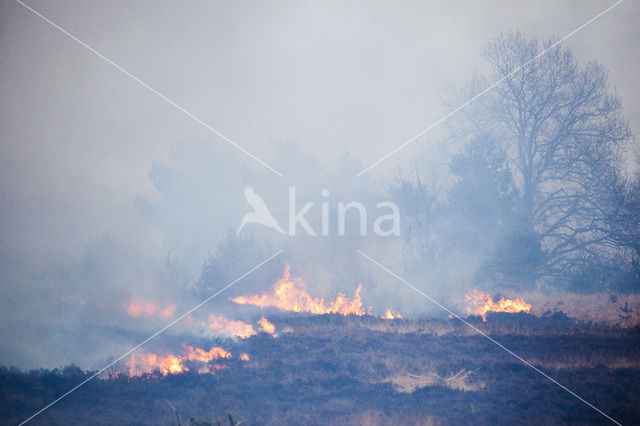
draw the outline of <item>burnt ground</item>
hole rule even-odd
[[[288,325],[294,332],[280,334],[276,339],[264,333],[245,340],[218,342],[195,342],[203,345],[220,344],[236,353],[247,352],[252,358],[248,363],[235,358],[224,362],[229,368],[207,376],[190,372],[166,377],[150,375],[138,378],[121,377],[90,382],[32,421],[33,425],[104,424],[176,424],[169,401],[185,421],[190,417],[209,422],[227,424],[229,414],[244,424],[565,424],[605,424],[610,421],[596,411],[457,320],[383,320],[372,317],[323,316],[284,316],[271,318],[280,331]],[[574,321],[560,314],[539,318],[530,315],[490,314],[485,324],[478,316],[469,320],[495,339],[622,424],[640,424],[640,333],[637,327],[622,328]],[[7,369],[0,370],[0,416],[5,424],[17,424],[84,379],[86,374],[72,367],[65,370],[24,372]]]

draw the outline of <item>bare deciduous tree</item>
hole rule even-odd
[[[607,70],[597,63],[578,64],[569,48],[558,45],[510,76],[513,70],[533,59],[543,50],[552,45],[553,41],[540,42],[517,33],[509,33],[498,37],[489,43],[483,54],[492,67],[492,74],[484,77],[474,76],[462,89],[453,89],[447,101],[452,108],[477,93],[492,82],[509,75],[505,80],[462,111],[450,125],[451,134],[459,140],[468,141],[480,134],[489,135],[500,144],[506,155],[506,162],[512,177],[513,191],[516,195],[515,210],[514,238],[528,247],[535,264],[529,270],[530,280],[568,268],[588,254],[619,244],[612,237],[610,210],[606,205],[611,191],[618,187],[620,156],[630,138],[630,132],[621,111],[620,99],[609,92]]]

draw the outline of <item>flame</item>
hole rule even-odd
[[[248,324],[241,321],[234,320],[230,320],[222,315],[209,314],[209,320],[208,327],[217,332],[235,337],[243,338],[247,338],[253,335],[257,334],[250,323]]]
[[[213,347],[208,351],[203,350],[203,349],[183,344],[183,347],[186,353],[186,359],[190,361],[198,361],[207,363],[213,360],[221,358],[229,359],[232,357],[231,353],[219,347]]]
[[[314,298],[307,292],[305,283],[298,277],[291,277],[289,265],[287,266],[282,277],[274,284],[272,293],[265,292],[259,295],[247,296],[242,296],[230,299],[236,303],[253,305],[261,307],[276,307],[285,311],[302,312],[306,312],[314,314],[328,314],[335,313],[345,315],[353,314],[361,316],[365,314],[360,296],[361,286],[360,284],[355,293],[353,300],[351,300],[343,294],[339,293],[336,300],[326,305],[323,298]]]
[[[390,319],[388,320],[397,319],[402,319],[403,317],[402,315],[390,309],[387,309],[382,317],[384,319]]]
[[[171,374],[177,374],[189,371],[189,367],[185,366],[185,362],[197,362],[207,364],[198,368],[198,373],[214,373],[218,370],[228,368],[227,366],[220,364],[216,364],[210,365],[210,362],[219,359],[228,359],[232,358],[231,353],[219,347],[212,347],[209,351],[199,348],[183,344],[183,354],[179,355],[168,353],[161,355],[154,353],[146,353],[140,350],[136,354],[132,354],[125,364],[127,374],[131,377],[158,372],[164,376]]]
[[[184,371],[188,371],[188,368],[184,367],[182,358],[171,354],[167,354],[163,356],[159,356],[154,353],[145,353],[140,351],[137,356],[133,353],[129,360],[124,363],[130,376],[139,376],[146,373],[153,373],[154,371],[158,371],[164,376],[172,374],[180,373]]]
[[[244,353],[243,352],[240,356],[240,360],[245,361],[250,361],[250,358],[248,354]]]
[[[475,291],[470,295],[466,295],[465,300],[474,304],[475,309],[474,313],[481,316],[486,323],[486,312],[506,312],[511,313],[524,312],[529,313],[531,309],[531,305],[526,303],[523,299],[517,298],[513,300],[502,297],[502,295],[496,303],[490,294],[477,291]],[[471,308],[468,308],[468,309],[471,314]]]
[[[275,332],[276,328],[274,324],[269,321],[263,316],[262,316],[260,320],[258,322],[261,331],[275,336]]]
[[[168,319],[173,317],[177,307],[175,303],[171,303],[163,307],[159,307],[154,300],[145,300],[140,296],[133,296],[130,301],[126,306],[125,309],[128,315],[135,318],[140,317],[146,317],[156,315],[160,316],[161,318]]]

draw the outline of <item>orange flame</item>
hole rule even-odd
[[[502,312],[513,313],[522,312],[529,313],[531,309],[531,305],[526,303],[523,299],[517,298],[513,300],[502,297],[502,295],[496,303],[489,293],[480,292],[476,290],[470,295],[465,295],[465,300],[474,304],[475,309],[474,313],[481,316],[486,323],[486,316],[487,312]],[[471,314],[471,307],[467,309]]]
[[[222,315],[209,314],[209,320],[208,327],[217,332],[235,337],[243,338],[247,338],[257,334],[250,323],[248,324],[241,321],[234,320],[230,320]]]
[[[262,316],[260,320],[258,322],[261,331],[275,336],[275,332],[276,328],[274,324],[269,321],[263,316]]]
[[[353,301],[340,292],[335,300],[326,306],[323,298],[314,298],[307,292],[305,283],[298,277],[291,277],[289,265],[287,266],[282,277],[274,285],[272,293],[265,292],[259,295],[247,296],[242,296],[230,299],[236,303],[253,305],[261,307],[276,307],[285,311],[302,312],[306,312],[314,314],[328,314],[335,313],[345,315],[353,314],[361,316],[365,314],[360,296],[361,286],[360,284],[355,294]]]
[[[388,320],[397,319],[401,319],[404,317],[400,314],[390,309],[387,309],[382,317],[384,319],[390,319]]]
[[[154,353],[145,353],[141,351],[136,355],[132,354],[130,359],[125,362],[129,376],[139,376],[146,373],[153,373],[154,371],[158,371],[163,375],[180,373],[189,369],[183,366],[181,357],[178,357],[172,354],[168,354],[163,356],[159,356]]]
[[[244,353],[243,352],[240,356],[240,360],[245,361],[250,361],[250,358],[248,354]]]
[[[186,359],[190,361],[198,361],[207,363],[213,360],[221,358],[229,359],[232,357],[231,353],[219,347],[212,347],[209,351],[199,348],[195,348],[191,346],[182,344],[186,354]]]
[[[209,351],[199,348],[183,344],[183,355],[175,355],[171,353],[160,355],[153,353],[144,353],[141,349],[137,354],[133,354],[125,363],[127,374],[131,377],[158,372],[164,376],[171,374],[178,374],[190,370],[183,364],[187,361],[204,363],[207,364],[214,360],[221,359],[229,359],[232,357],[231,353],[219,347],[212,347]],[[213,373],[216,371],[227,367],[228,366],[218,364],[201,366],[198,370],[199,373]]]

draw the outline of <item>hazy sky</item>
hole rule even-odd
[[[263,160],[275,165],[291,163],[286,151],[274,151],[274,143],[294,142],[322,167],[334,170],[345,150],[366,166],[434,122],[444,114],[439,97],[446,81],[461,81],[485,66],[479,53],[488,40],[503,31],[518,30],[542,38],[564,36],[615,2],[611,1],[382,1],[317,2],[105,1],[27,1],[26,3]],[[159,201],[163,195],[152,178],[151,167],[180,167],[176,159],[218,156],[211,164],[225,164],[208,176],[219,181],[217,201],[228,197],[242,203],[242,176],[263,171],[258,162],[230,148],[218,137],[14,1],[0,3],[0,189],[2,288],[7,297],[26,286],[6,271],[17,263],[35,265],[78,262],[89,243],[107,232],[136,252],[162,257],[169,249],[185,256],[161,227],[143,215],[139,203]],[[581,62],[597,60],[610,70],[610,82],[621,96],[633,132],[640,130],[640,90],[637,77],[640,60],[640,2],[628,0],[566,41]],[[434,136],[425,136],[372,171],[372,177],[388,174],[434,144]],[[283,178],[270,175],[275,189],[298,183],[305,171],[282,168]],[[219,201],[217,221],[234,220]],[[199,247],[199,255],[216,241],[204,241]],[[198,148],[187,149],[195,140]]]
[[[273,161],[272,142],[292,139],[330,168],[346,149],[366,166],[437,119],[442,113],[439,96],[445,81],[460,81],[483,64],[479,53],[487,40],[502,31],[517,29],[540,37],[563,36],[613,3],[609,1],[483,2],[207,2],[28,1],[31,6],[265,161]],[[213,145],[226,143],[13,1],[4,1],[1,6],[0,70],[2,159],[0,185],[3,219],[3,243],[28,252],[50,253],[52,247],[44,241],[49,237],[57,241],[56,253],[65,256],[83,249],[87,239],[106,230],[125,236],[140,227],[132,198],[155,195],[148,173],[153,163],[167,161],[170,151],[186,139],[208,139]],[[622,97],[633,130],[640,125],[640,91],[636,75],[640,59],[640,4],[629,0],[569,39],[580,61],[596,59],[610,69],[610,80]],[[430,142],[428,135],[385,163],[376,172],[391,170]],[[246,156],[247,167],[261,167]]]

